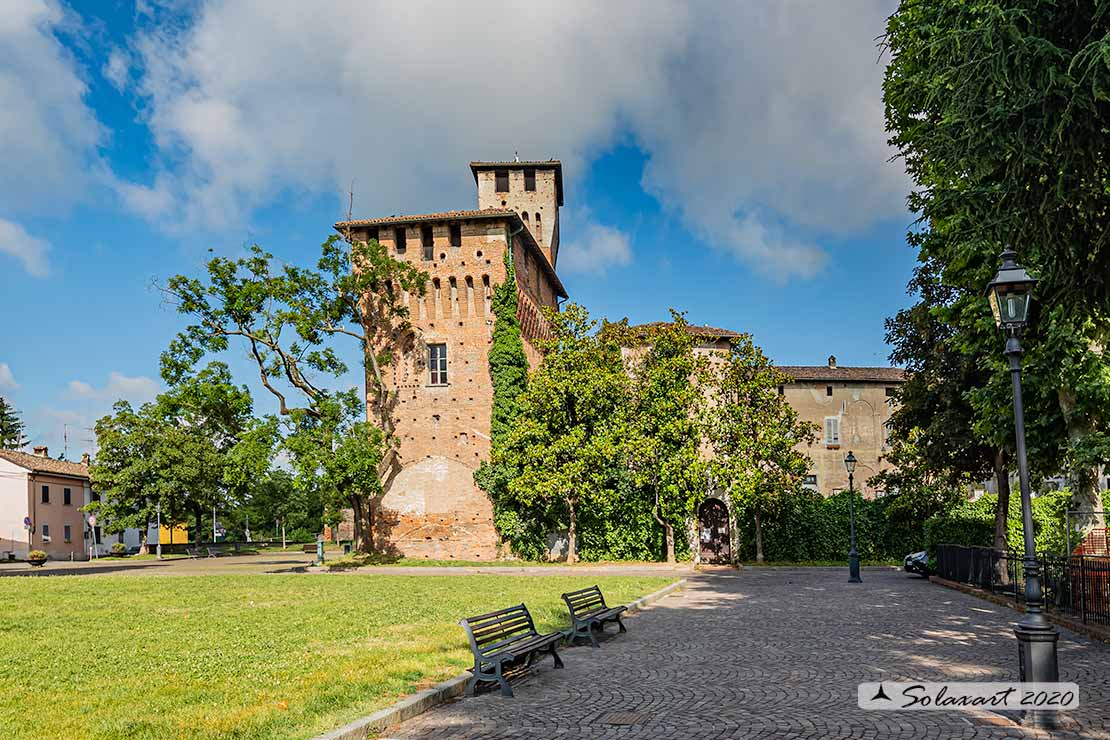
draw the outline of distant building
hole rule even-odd
[[[392,470],[386,475],[384,494],[373,513],[375,547],[412,558],[487,560],[498,556],[498,542],[490,499],[474,484],[473,473],[489,456],[493,389],[487,362],[494,321],[491,302],[494,288],[507,279],[504,257],[511,253],[524,350],[533,368],[541,358],[534,341],[548,330],[541,308],[556,309],[567,294],[555,271],[559,249],[559,210],[563,203],[563,183],[560,161],[470,162],[470,168],[476,184],[478,209],[337,222],[336,229],[359,240],[376,240],[397,259],[414,264],[429,274],[426,297],[404,296],[416,333],[399,362],[387,365],[385,382],[399,394],[393,417],[398,445]],[[351,531],[341,524],[338,535]]]
[[[812,467],[805,481],[807,486],[826,496],[848,488],[848,477],[843,460],[848,451],[852,451],[858,461],[854,477],[856,489],[869,499],[880,493],[867,484],[869,478],[892,467],[883,457],[888,451],[889,420],[892,416],[895,390],[904,380],[904,372],[897,367],[842,367],[837,365],[835,356],[830,356],[825,366],[783,366],[779,367],[794,380],[778,389],[804,420],[816,423],[819,429],[816,441],[811,444],[798,446],[812,459]]]
[[[12,450],[0,450],[0,558],[12,553],[18,558],[25,558],[30,549],[44,550],[52,559],[84,559],[88,554],[88,544],[85,538],[85,516],[80,509],[92,500],[87,461],[78,464],[49,458],[47,446],[34,447],[33,454]]]
[[[117,534],[106,534],[102,520],[92,527],[83,508],[100,497],[92,489],[89,476],[89,455],[83,455],[80,464],[49,457],[47,446],[35,446],[32,454],[15,450],[0,450],[0,559],[7,559],[9,553],[22,560],[31,549],[44,550],[51,559],[79,560],[88,559],[92,550],[98,555],[109,554],[112,545],[121,542],[133,553],[141,544],[141,529],[129,528]],[[177,525],[172,532],[173,543],[188,543],[188,533],[184,525]],[[148,544],[152,546],[158,543],[159,532],[153,521],[147,532]],[[163,525],[161,533],[164,542],[171,542],[171,531]],[[30,522],[30,530],[25,525],[25,520]]]

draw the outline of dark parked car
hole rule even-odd
[[[930,569],[927,551],[921,551],[908,554],[904,559],[904,570],[909,573],[914,573],[926,578],[930,575]]]

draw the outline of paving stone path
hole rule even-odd
[[[564,651],[566,670],[552,670],[549,659],[514,684],[516,699],[504,699],[495,691],[442,706],[382,734],[382,738],[413,739],[644,738],[707,740],[718,738],[871,738],[988,739],[1051,737],[1046,733],[1016,726],[1012,714],[941,712],[865,712],[856,707],[856,685],[862,681],[943,680],[1016,681],[1017,655],[1012,629],[1016,612],[889,569],[865,569],[863,585],[848,586],[844,569],[749,568],[741,572],[693,576],[687,589],[628,619],[628,633],[605,641],[600,649],[578,647]],[[1110,647],[1062,629],[1060,652],[1062,679],[1080,684],[1082,708],[1068,714],[1068,730],[1051,733],[1052,738],[1110,738]]]

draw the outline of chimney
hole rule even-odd
[[[88,466],[90,463],[90,454],[86,452],[81,455],[81,464]]]
[[[828,368],[836,368],[837,364],[835,355],[830,355],[828,359]]]
[[[33,447],[33,453],[35,456],[44,457],[42,458],[48,457],[48,446],[43,445]]]

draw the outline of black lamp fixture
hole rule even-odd
[[[861,583],[859,556],[857,551],[854,518],[854,472],[858,461],[850,450],[845,457],[844,462],[849,478],[849,504],[850,524],[849,583]]]
[[[996,323],[1006,334],[1005,353],[1009,360],[1012,382],[1016,448],[1018,460],[1024,546],[1025,614],[1014,629],[1019,645],[1020,678],[1021,682],[1055,682],[1059,680],[1057,651],[1058,633],[1044,615],[1040,565],[1036,558],[1022,401],[1020,336],[1027,323],[1033,290],[1038,281],[1017,263],[1017,255],[1011,248],[1001,254],[1002,264],[986,291]],[[1032,712],[1028,717],[1031,724],[1051,725],[1053,720],[1051,712]]]

